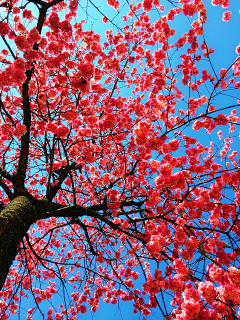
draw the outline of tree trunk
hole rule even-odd
[[[31,202],[28,198],[23,196],[19,196],[10,202],[5,209],[0,212],[0,290],[2,289],[10,268],[14,260],[17,253],[18,247],[23,238],[28,230],[30,226],[34,221],[36,217],[36,212],[34,207]]]

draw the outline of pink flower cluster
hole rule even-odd
[[[182,8],[184,15],[187,15],[185,16],[189,15],[191,18],[197,11],[197,6],[193,3],[184,3],[182,7]]]
[[[59,125],[57,128],[57,132],[56,132],[58,137],[63,138],[67,137],[68,133],[69,133],[69,129],[65,126],[62,124],[63,125]]]
[[[147,249],[152,256],[158,255],[164,245],[166,241],[164,237],[160,235],[152,235],[149,242],[147,244]]]
[[[73,120],[77,119],[78,115],[78,113],[73,111],[69,111],[65,112],[63,115],[62,113],[63,118],[67,120],[68,121],[75,121]]]
[[[107,0],[108,5],[113,7],[113,8],[117,10],[119,7],[119,1],[113,0]]]
[[[10,31],[11,30],[8,23],[6,22],[0,22],[0,34],[1,36],[5,36],[8,35],[8,34]]]
[[[172,172],[173,168],[171,164],[170,163],[166,163],[164,164],[160,167],[160,171],[162,175],[166,176],[170,176]]]
[[[165,281],[163,277],[162,278],[162,273],[160,269],[157,268],[155,271],[154,275],[154,279],[150,276],[148,280],[143,285],[143,291],[148,292],[150,296],[152,296],[156,294],[161,291],[161,290],[165,285]]]
[[[155,50],[153,54],[154,60],[156,65],[160,65],[162,62],[163,61],[164,61],[166,57],[166,53],[162,50],[160,49],[156,51]]]
[[[93,76],[94,70],[94,66],[90,63],[81,63],[78,67],[79,72],[78,72],[74,75],[78,78],[81,78],[82,77],[87,80],[88,80]]]
[[[14,131],[14,135],[18,137],[20,137],[26,133],[27,129],[25,125],[23,124],[19,124],[19,122],[16,126],[15,130]]]
[[[189,282],[185,287],[183,294],[183,300],[178,301],[179,307],[179,308],[175,310],[174,311],[175,317],[173,317],[177,320],[186,320],[199,319],[198,316],[200,315],[201,307],[200,299],[198,293],[195,289],[193,289],[191,284]]]
[[[154,205],[158,204],[161,200],[160,195],[159,197],[159,193],[158,191],[150,190],[149,190],[147,194],[148,204]]]
[[[231,11],[227,11],[223,13],[222,21],[223,20],[224,21],[229,21],[231,18]]]
[[[167,176],[165,175],[160,174],[159,176],[155,178],[154,182],[157,189],[161,190],[165,187],[174,188],[176,189],[177,188],[181,190],[182,190],[185,188],[186,184],[186,181],[183,172],[177,172],[172,175]]]
[[[135,140],[136,144],[138,144],[142,145],[147,141],[147,137],[148,133],[150,130],[150,125],[149,123],[145,121],[141,121],[138,125],[139,126],[135,126],[134,131],[135,136]]]
[[[151,11],[153,3],[153,1],[151,0],[143,0],[143,1],[142,5],[145,12],[147,12]]]
[[[201,295],[206,302],[210,304],[215,300],[213,299],[217,296],[217,292],[212,282],[208,281],[204,282],[200,282],[198,286],[198,290]]]
[[[25,81],[26,77],[25,75],[26,65],[23,59],[21,58],[17,58],[12,64],[7,67],[6,68],[3,72],[0,73],[0,87],[11,86],[19,86]]]
[[[120,56],[126,54],[128,49],[126,45],[122,42],[118,44],[117,44],[116,48],[116,52],[118,56]]]
[[[52,122],[48,121],[50,122],[47,122],[45,126],[45,130],[53,134],[55,134],[60,138],[64,138],[68,135],[69,131],[69,129],[65,126],[63,124],[59,125],[55,124],[57,123]]]
[[[174,269],[175,269],[177,273],[183,276],[186,276],[188,273],[188,269],[182,259],[175,259],[173,265],[174,265]]]
[[[240,287],[240,269],[236,269],[235,267],[229,267],[228,270],[231,282],[233,282],[231,283],[237,287]]]
[[[59,25],[60,19],[57,13],[58,12],[54,12],[54,10],[50,15],[48,21],[49,19],[49,25],[52,30],[56,32],[58,32]]]

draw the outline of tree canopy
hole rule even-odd
[[[239,35],[231,20],[239,21],[239,8],[225,0],[182,0],[176,1],[142,0],[101,0],[65,0],[1,0],[0,7],[0,206],[0,319],[5,320],[17,313],[20,319],[78,319],[89,310],[97,313],[100,301],[116,304],[120,301],[132,301],[132,312],[143,319],[158,309],[162,320],[231,320],[240,318],[240,215],[239,124],[240,54]],[[221,49],[214,50],[209,35],[214,36]],[[226,37],[217,27],[225,23]],[[221,9],[221,17],[213,15]]]

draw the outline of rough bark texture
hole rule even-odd
[[[103,217],[102,217],[96,212],[90,209],[78,206],[64,207],[60,204],[54,203],[45,198],[38,200],[30,196],[19,196],[13,199],[0,213],[0,291],[4,284],[11,266],[16,256],[20,244],[32,224],[39,220],[48,218],[52,216],[59,217],[76,217],[85,215],[99,218],[108,223],[113,229],[117,228],[113,223],[109,222]]]
[[[1,211],[0,216],[0,281],[0,290],[2,289],[10,267],[16,256],[18,247],[24,236],[33,222],[35,218],[36,214],[35,209],[31,202],[28,198],[23,196],[19,196],[12,201],[5,209]]]

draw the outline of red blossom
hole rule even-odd
[[[31,19],[32,18],[32,14],[31,10],[25,9],[23,11],[23,18],[27,19]]]
[[[16,45],[18,49],[22,51],[27,49],[28,47],[28,42],[26,37],[22,35],[17,36],[14,40]]]
[[[231,18],[231,11],[227,11],[223,13],[222,21],[223,20],[224,21],[229,21]]]
[[[0,34],[1,36],[5,36],[10,32],[10,28],[8,23],[6,22],[0,22]]]
[[[57,127],[57,131],[56,132],[58,136],[58,137],[62,138],[67,136],[69,131],[68,128],[63,125],[61,125]]]

